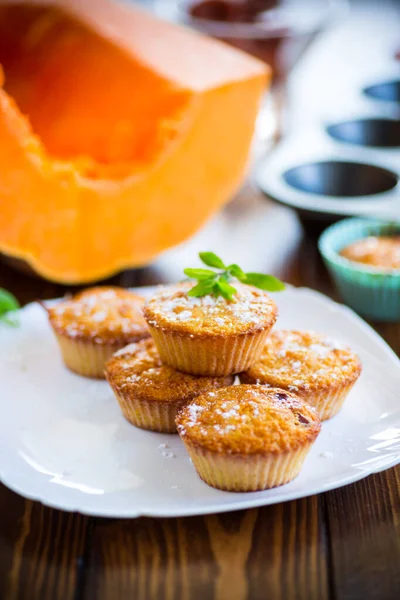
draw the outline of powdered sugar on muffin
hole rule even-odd
[[[105,288],[95,287],[84,291],[69,300],[63,301],[48,309],[50,322],[56,332],[71,338],[90,340],[95,343],[111,343],[116,342],[124,344],[150,336],[142,312],[144,302],[143,298],[126,290],[110,287]]]
[[[316,436],[320,428],[320,420],[315,410],[307,405],[295,395],[280,389],[271,389],[250,385],[241,385],[203,394],[183,408],[177,419],[178,431],[183,437],[187,436],[192,442],[197,443],[211,451],[245,454],[272,452],[285,452],[296,448]]]
[[[206,295],[200,298],[188,296],[187,292],[193,287],[194,283],[184,283],[177,286],[166,287],[162,289],[145,304],[144,313],[149,324],[161,328],[170,328],[181,333],[206,334],[244,333],[263,328],[266,323],[275,322],[277,315],[277,307],[267,293],[250,286],[234,283],[237,291],[230,302],[221,296]]]
[[[351,381],[361,373],[361,364],[359,358],[350,348],[327,336],[311,332],[278,330],[271,333],[265,346],[260,360],[242,376],[243,381],[254,383],[259,383],[288,388],[292,391],[307,390],[317,387],[330,386],[335,383]]]

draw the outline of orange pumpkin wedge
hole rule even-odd
[[[161,20],[138,9],[109,0],[54,0],[50,2],[8,3],[0,5],[0,185],[0,252],[27,261],[35,271],[52,280],[65,283],[84,283],[100,279],[124,268],[145,265],[164,250],[187,239],[219,208],[231,197],[243,178],[260,98],[269,77],[269,70],[263,63],[220,43]]]

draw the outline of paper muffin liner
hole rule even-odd
[[[240,455],[212,452],[191,443],[184,437],[183,439],[197,473],[204,482],[213,487],[224,491],[239,492],[259,491],[283,485],[294,479],[299,473],[312,444],[310,443],[298,449],[279,454],[273,453],[262,455]]]
[[[358,373],[352,382],[341,385],[332,386],[328,389],[314,390],[294,390],[292,386],[289,387],[272,381],[261,382],[252,378],[246,373],[240,373],[239,378],[241,383],[265,385],[282,389],[295,393],[298,396],[305,402],[316,409],[322,422],[333,417],[340,411],[347,396],[357,380],[359,375]]]
[[[110,384],[117,399],[124,417],[132,424],[140,428],[165,433],[176,433],[175,416],[184,403],[175,402],[173,403],[152,401],[145,401],[132,397],[125,397],[121,391],[118,391]]]
[[[150,332],[155,342],[162,361],[177,370],[195,375],[206,376],[225,376],[235,374],[245,370],[257,361],[263,349],[273,323],[271,323],[271,327],[258,331],[246,334],[221,336],[204,337],[179,334],[165,330],[149,325]]]
[[[335,416],[340,411],[347,396],[354,385],[356,380],[351,383],[329,390],[323,390],[325,391],[307,393],[307,392],[296,393],[307,403],[315,408],[320,417],[321,421],[327,420]]]
[[[400,235],[400,224],[390,223],[366,219],[346,219],[327,228],[319,240],[319,250],[344,302],[353,308],[362,315],[374,320],[392,322],[400,320],[400,271],[385,271],[355,262],[340,256],[339,252],[346,246],[355,241],[369,236],[392,235]]]
[[[111,357],[113,353],[121,348],[126,344],[97,344],[87,341],[77,340],[61,334],[55,333],[58,343],[60,347],[64,363],[72,371],[83,376],[93,378],[105,378],[104,372],[105,364]]]

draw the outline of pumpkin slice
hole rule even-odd
[[[0,60],[4,73],[0,80],[0,251],[11,256],[24,259],[40,274],[59,283],[82,283],[97,280],[121,269],[146,264],[162,251],[189,238],[233,193],[243,178],[259,102],[269,74],[264,64],[223,44],[156,18],[138,9],[106,0],[54,0],[45,4],[35,1],[25,4],[11,2],[0,6]]]

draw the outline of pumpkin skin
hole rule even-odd
[[[39,274],[57,282],[73,284],[95,281],[122,269],[147,264],[162,251],[187,239],[231,197],[243,178],[260,98],[270,75],[268,68],[261,62],[220,43],[156,18],[136,8],[120,5],[111,0],[54,0],[45,4],[41,1],[23,4],[14,1],[0,6],[0,140],[0,252],[25,260]]]

